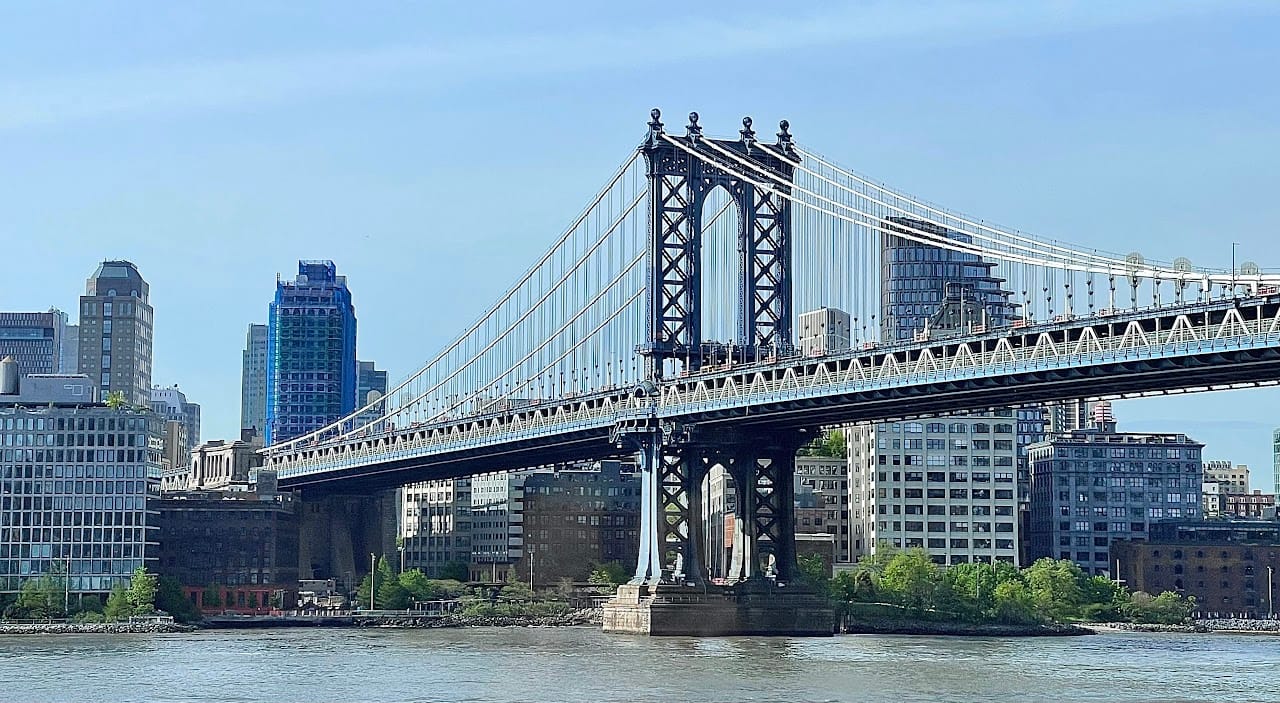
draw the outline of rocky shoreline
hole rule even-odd
[[[841,632],[847,634],[893,634],[937,636],[990,637],[1035,637],[1058,636],[1079,636],[1097,634],[1093,629],[1071,624],[1029,625],[979,624],[956,622],[945,622],[863,619],[845,622]]]
[[[0,635],[39,635],[62,634],[161,634],[194,631],[196,627],[175,623],[0,623]]]

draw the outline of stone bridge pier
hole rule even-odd
[[[309,488],[302,490],[299,521],[299,577],[303,579],[336,579],[340,585],[353,589],[370,569],[370,554],[385,555],[393,562],[396,558],[397,510],[396,491],[392,489],[366,493],[331,493]]]
[[[637,445],[642,478],[641,541],[636,574],[604,608],[605,631],[655,635],[797,635],[828,636],[833,633],[834,616],[830,605],[799,579],[794,536],[794,476],[796,451],[816,434],[809,430],[756,433],[669,427],[620,429],[615,432],[617,442]],[[727,577],[712,583],[707,563],[703,490],[709,471],[718,464],[732,476],[735,489],[733,543]]]

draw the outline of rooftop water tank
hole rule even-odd
[[[0,361],[0,395],[17,395],[19,392],[19,380],[18,361],[12,356],[8,356]]]

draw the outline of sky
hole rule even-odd
[[[1274,68],[1280,65],[1280,5],[1264,1],[992,2],[688,3],[661,7],[632,3],[161,3],[16,1],[0,12],[0,310],[75,309],[86,279],[102,258],[132,259],[149,282],[156,318],[153,383],[179,386],[203,408],[204,439],[237,435],[241,354],[248,323],[265,321],[277,274],[293,277],[298,259],[333,259],[352,287],[359,323],[358,354],[403,379],[457,335],[547,248],[640,141],[651,107],[661,107],[673,128],[695,109],[708,133],[734,134],[747,113],[763,135],[782,117],[803,145],[906,192],[1030,232],[1090,247],[1226,267],[1235,241],[1241,258],[1280,268],[1280,98]],[[1208,445],[1205,455],[1251,465],[1254,488],[1271,488],[1271,440],[1280,388],[1122,401],[1115,408],[1122,430],[1185,432]]]

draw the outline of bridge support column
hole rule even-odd
[[[796,450],[812,435],[806,432],[743,435],[727,432],[668,432],[652,432],[641,439],[640,463],[643,474],[641,544],[636,576],[605,606],[604,629],[608,631],[656,635],[731,635],[738,634],[831,635],[835,623],[831,607],[798,579],[795,554],[793,486]],[[723,583],[710,583],[706,567],[703,483],[712,467],[719,465],[732,475],[736,492],[734,545],[728,577]]]

